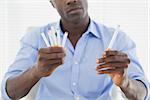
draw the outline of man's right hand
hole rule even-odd
[[[40,49],[38,53],[38,59],[36,64],[35,65],[35,69],[34,73],[35,71],[35,76],[40,78],[50,76],[56,68],[60,65],[64,63],[64,58],[66,55],[65,51],[63,47],[53,46],[54,47],[42,48]]]

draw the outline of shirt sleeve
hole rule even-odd
[[[138,60],[137,55],[136,57],[136,52],[134,49],[129,52],[128,53],[129,57],[131,61],[131,62],[128,68],[128,74],[130,78],[140,81],[144,84],[148,92],[147,97],[146,95],[145,100],[148,100],[150,94],[149,83],[144,73],[144,71],[141,65]]]
[[[150,92],[150,86],[148,81],[144,73],[144,71],[141,64],[140,63],[137,56],[136,51],[136,47],[135,43],[124,33],[122,31],[119,38],[118,36],[119,40],[118,38],[117,43],[119,43],[119,45],[116,45],[116,48],[123,52],[127,53],[130,60],[131,60],[131,64],[130,62],[128,69],[128,74],[131,79],[134,79],[142,82],[145,86],[148,92],[147,97],[146,95],[145,100],[149,100]]]
[[[2,84],[1,88],[2,98],[5,100],[10,100],[10,99],[6,91],[6,82],[8,78],[17,76],[18,75],[19,75],[24,72],[28,69],[33,66],[36,61],[37,57],[38,49],[37,50],[38,44],[38,39],[36,35],[33,35],[37,33],[33,32],[33,33],[29,33],[24,36],[21,40],[21,45],[19,50],[14,61],[10,66],[8,69],[8,70],[5,75],[3,81],[2,79]]]

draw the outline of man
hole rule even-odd
[[[48,25],[40,28],[32,32],[27,34],[22,38],[21,43],[21,47],[14,62],[9,69],[3,81],[2,88],[2,94],[5,99],[13,99],[13,100],[21,98],[28,94],[32,87],[39,81],[40,85],[36,98],[36,100],[94,100],[110,100],[111,98],[109,93],[113,84],[113,83],[118,86],[129,100],[141,100],[148,99],[149,85],[145,78],[144,73],[137,59],[135,51],[135,45],[124,33],[119,31],[116,41],[114,45],[114,50],[109,50],[105,51],[112,37],[114,30],[100,24],[95,21],[91,20],[88,14],[87,9],[88,7],[87,0],[52,0],[51,2],[53,6],[57,10],[61,17],[60,22]],[[65,46],[66,49],[60,46],[54,46],[46,47],[46,46],[40,34],[43,33],[47,36],[49,30],[51,26],[57,28],[62,37],[64,32],[69,32],[69,38]]]

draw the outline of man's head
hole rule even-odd
[[[76,24],[80,23],[82,20],[88,16],[88,12],[87,11],[88,7],[87,0],[51,0],[51,2],[54,8],[57,10],[61,17],[61,20],[68,22],[70,22]]]

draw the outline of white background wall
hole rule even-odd
[[[37,26],[46,25],[47,23],[56,21],[60,18],[59,17],[56,11],[52,7],[48,0],[0,0],[0,83],[1,81],[3,76],[6,71],[7,67],[10,65],[14,58],[19,47],[19,40],[22,35],[25,34],[27,28],[31,26]],[[114,27],[114,26],[118,24],[121,25],[121,29],[125,32],[136,42],[137,46],[137,50],[138,56],[142,64],[146,74],[150,81],[150,63],[149,65],[150,60],[149,45],[150,34],[148,24],[149,26],[149,20],[148,18],[150,17],[148,12],[148,0],[88,0],[89,4],[89,12],[91,17],[98,20],[102,23],[106,25]]]

